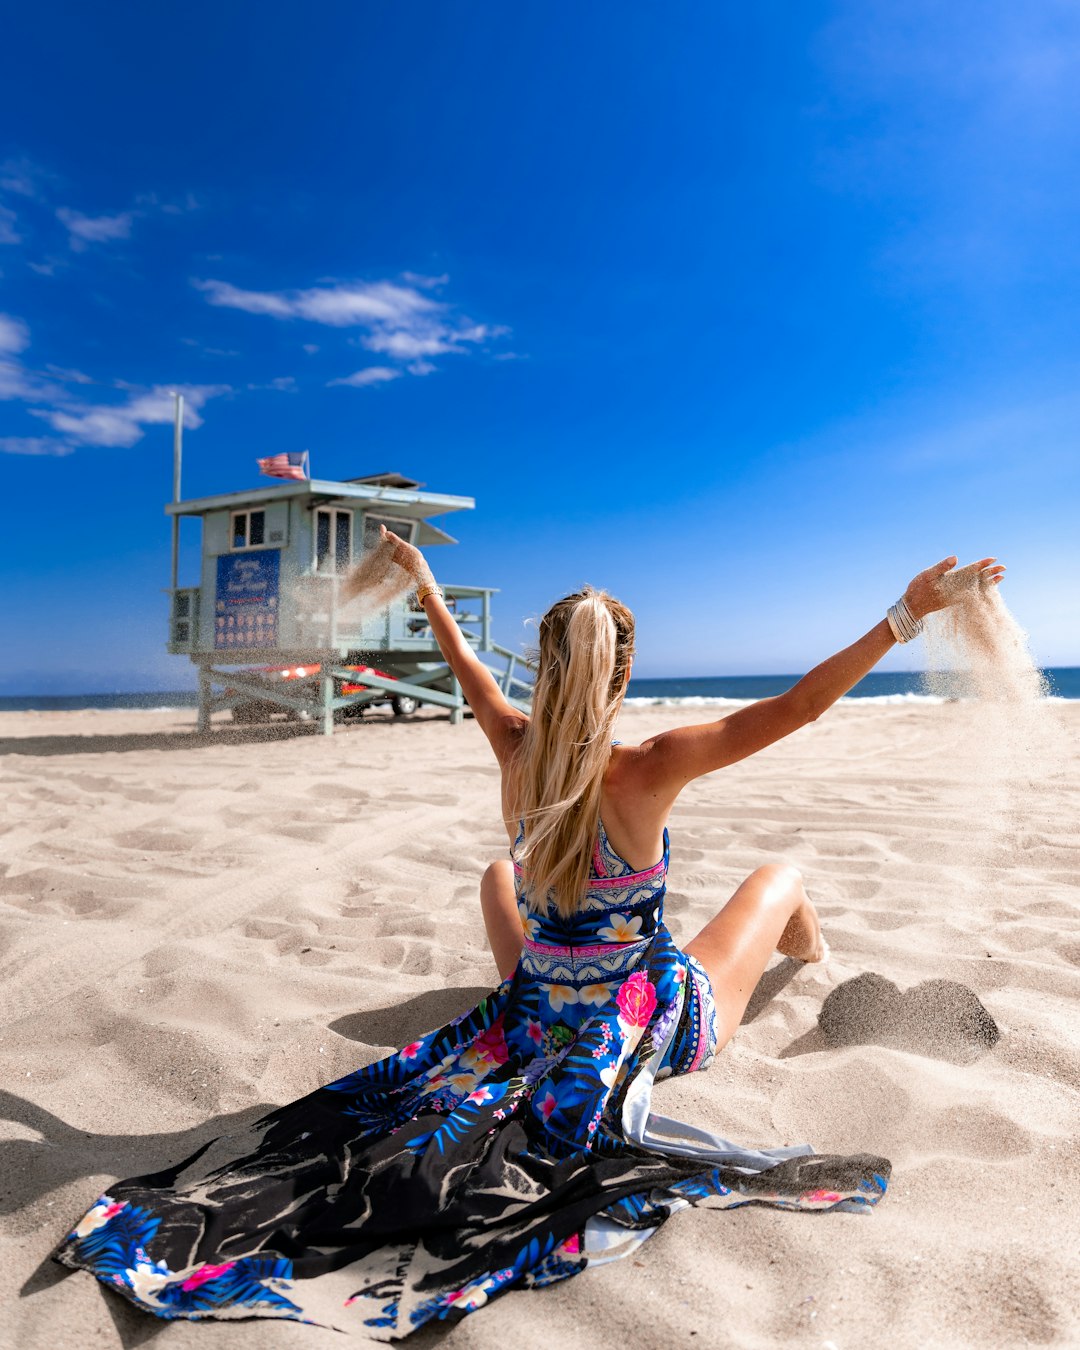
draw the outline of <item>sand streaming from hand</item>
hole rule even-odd
[[[1030,843],[1044,813],[1045,799],[1061,781],[1068,750],[1059,718],[1048,698],[1048,683],[1030,655],[1027,636],[1002,599],[996,586],[968,588],[957,603],[928,617],[924,628],[928,667],[923,680],[928,693],[957,701],[949,719],[953,738],[948,754],[966,767],[964,798],[958,805],[967,822],[964,834],[971,887],[1003,882],[998,872],[1016,863]]]
[[[365,552],[360,562],[348,575],[343,594],[351,597],[342,602],[342,608],[346,608],[350,618],[373,616],[386,608],[414,588],[416,583],[412,575],[394,560],[395,543],[387,537]]]

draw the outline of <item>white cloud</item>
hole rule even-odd
[[[363,387],[386,382],[399,378],[403,372],[391,368],[380,366],[374,366],[360,369],[352,375],[327,382],[329,386],[342,386]]]
[[[17,218],[15,213],[6,207],[0,207],[0,245],[13,245],[22,241],[15,227]]]
[[[320,349],[317,344],[307,343],[303,345],[302,350],[306,353],[310,355],[317,353]]]
[[[366,326],[376,323],[405,323],[417,314],[437,310],[439,305],[412,288],[385,282],[330,285],[286,292],[265,292],[247,291],[217,280],[197,280],[192,283],[206,295],[210,304],[278,318],[301,318],[333,327]]]
[[[37,437],[0,437],[0,453],[28,456],[44,456],[63,457],[72,453],[75,448],[53,438]]]
[[[449,304],[422,291],[446,283],[447,277],[425,277],[406,272],[404,284],[392,281],[345,283],[332,281],[309,288],[285,291],[249,291],[217,279],[194,280],[192,284],[205,295],[210,304],[283,320],[301,320],[337,328],[359,328],[367,331],[357,339],[360,345],[404,365],[412,374],[430,374],[430,358],[450,354],[463,354],[509,332],[507,328],[475,323],[456,315]],[[370,384],[393,376],[370,374],[390,367],[370,367],[336,383]],[[319,349],[313,343],[303,348],[310,353]]]
[[[407,271],[402,274],[403,280],[412,285],[424,288],[435,288],[443,286],[449,282],[449,275],[445,273],[438,276],[430,276]]]
[[[419,357],[443,354],[455,350],[454,344],[436,331],[425,333],[413,333],[399,330],[377,333],[363,340],[363,345],[371,350],[404,360],[411,360]]]
[[[40,183],[53,177],[27,159],[7,159],[0,167],[0,189],[33,199],[39,198],[41,194]]]
[[[46,421],[51,427],[79,444],[120,447],[129,447],[142,439],[146,425],[171,423],[174,416],[174,402],[171,389],[161,386],[148,391],[130,392],[126,403],[116,405],[91,405],[71,403],[61,407],[31,410],[32,414]],[[185,404],[184,426],[194,430],[203,424],[198,410],[211,398],[232,392],[228,385],[176,386],[176,392],[184,394]]]
[[[123,212],[112,215],[91,217],[66,207],[57,209],[56,216],[68,229],[70,247],[76,251],[81,251],[90,243],[100,243],[129,238],[135,217],[135,212]]]
[[[48,363],[45,368],[50,375],[63,382],[87,385],[95,383],[91,377],[77,370],[59,367]]]
[[[29,344],[29,329],[25,321],[14,316],[0,313],[0,352],[9,353],[17,353],[23,351]]]
[[[66,438],[63,442],[41,437],[5,437],[0,448],[4,453],[65,455],[78,445],[128,447],[140,441],[148,425],[173,422],[174,404],[172,390],[164,385],[148,389],[116,380],[112,387],[127,396],[120,403],[84,402],[69,386],[84,387],[95,382],[80,371],[48,366],[48,380],[22,365],[18,355],[30,344],[29,330],[23,319],[0,313],[0,400],[16,400],[33,405],[26,410]],[[182,385],[175,388],[185,396],[185,426],[194,429],[203,424],[198,411],[212,398],[232,392],[230,385]],[[289,378],[272,381],[272,388],[290,388]]]
[[[245,387],[250,391],[256,391],[267,390],[285,392],[297,392],[297,385],[295,377],[287,376],[275,378],[263,383],[250,383]]]

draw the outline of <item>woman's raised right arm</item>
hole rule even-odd
[[[653,791],[673,800],[684,785],[694,778],[746,758],[816,719],[876,666],[896,641],[889,622],[885,618],[852,644],[819,664],[782,695],[761,700],[716,722],[674,729],[643,743],[637,765]],[[989,557],[955,571],[956,557],[950,557],[914,577],[903,596],[911,615],[916,621],[955,602],[969,586],[998,584],[1006,570]]]

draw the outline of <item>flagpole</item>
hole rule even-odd
[[[174,392],[175,407],[174,413],[173,462],[173,503],[178,504],[181,498],[182,431],[184,407],[184,399],[182,393]],[[173,514],[172,519],[171,588],[174,593],[178,586],[179,545],[179,514]]]

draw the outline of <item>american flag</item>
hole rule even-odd
[[[284,453],[258,459],[259,471],[264,475],[283,479],[304,480],[309,478],[308,451]]]

